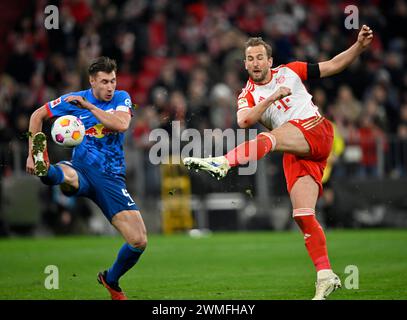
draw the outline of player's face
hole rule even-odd
[[[94,96],[99,100],[104,101],[110,101],[113,97],[116,86],[116,74],[114,71],[110,73],[103,72],[99,71],[101,72],[97,72],[95,76],[90,76],[90,81],[92,88]]]
[[[250,47],[246,48],[245,63],[245,67],[248,72],[251,79],[256,83],[262,83],[266,82],[270,79],[271,75],[270,69],[272,65],[272,57],[268,58],[266,48],[262,45]]]

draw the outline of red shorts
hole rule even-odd
[[[310,155],[303,157],[298,156],[288,153],[284,153],[283,160],[283,166],[286,179],[288,192],[290,193],[292,188],[299,177],[308,175],[312,176],[319,186],[319,196],[321,196],[323,191],[322,182],[322,178],[325,167],[326,167],[327,159],[331,151],[334,136],[333,127],[329,120],[319,116],[301,120],[290,120],[289,122],[299,128],[303,134],[310,147]]]

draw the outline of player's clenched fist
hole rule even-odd
[[[291,89],[287,87],[282,86],[278,88],[276,92],[275,91],[271,97],[273,101],[279,100],[283,98],[292,94]]]
[[[364,25],[363,25],[358,35],[358,42],[362,47],[364,49],[368,46],[369,46],[372,41],[373,37],[373,31],[368,26]]]

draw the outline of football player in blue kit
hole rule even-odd
[[[139,209],[127,190],[125,180],[125,163],[123,146],[124,140],[124,133],[129,127],[131,116],[131,100],[129,94],[124,91],[116,90],[116,61],[107,57],[99,57],[89,67],[88,71],[91,88],[87,90],[66,94],[57,99],[47,103],[35,111],[30,118],[29,130],[31,134],[29,141],[29,153],[25,170],[30,174],[38,175],[42,182],[48,185],[60,185],[62,192],[67,195],[85,196],[95,202],[112,225],[118,230],[126,241],[119,251],[116,261],[109,269],[99,273],[97,279],[110,292],[112,300],[127,300],[126,296],[119,286],[119,278],[135,265],[146,248],[147,240],[146,229]],[[71,161],[63,161],[51,166],[48,159],[46,136],[41,132],[43,121],[50,118],[64,115],[74,115],[83,122],[86,132],[83,142],[74,148]]]

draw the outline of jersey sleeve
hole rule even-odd
[[[76,107],[67,102],[64,101],[65,98],[73,94],[71,93],[62,96],[54,100],[47,102],[45,105],[48,115],[50,118],[54,117],[58,117],[66,115],[72,114],[74,108],[76,108]]]
[[[248,91],[245,89],[244,88],[238,98],[237,103],[237,112],[238,112],[245,109],[249,109],[251,108],[255,105],[253,97],[250,91]]]
[[[115,111],[121,111],[128,112],[130,115],[131,113],[131,108],[132,104],[130,96],[126,91],[122,91],[118,94],[117,98]]]
[[[303,62],[295,61],[297,62],[292,62],[287,64],[286,66],[296,73],[301,79],[301,80],[314,79],[320,78],[320,75],[319,64],[315,64]]]
[[[286,64],[286,66],[296,73],[301,79],[302,80],[306,80],[308,79],[307,64],[309,63],[304,62],[297,61],[293,62]]]

